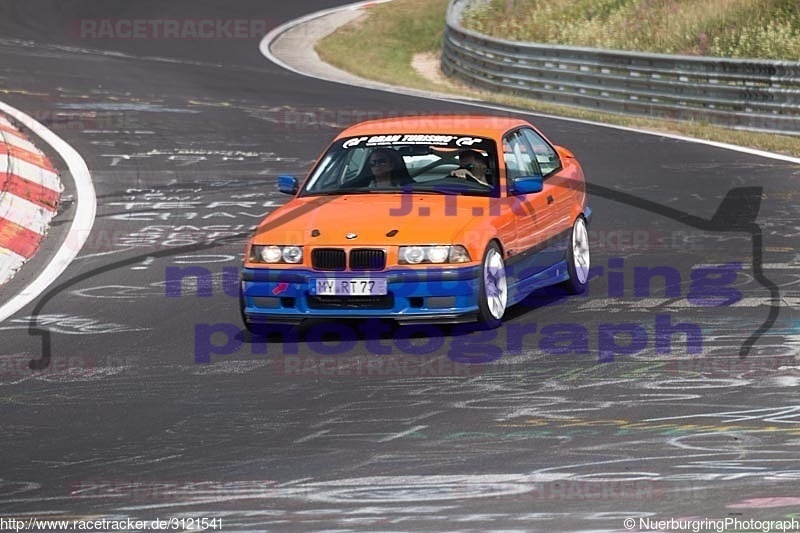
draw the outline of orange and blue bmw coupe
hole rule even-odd
[[[582,166],[568,149],[552,143],[524,119],[484,116],[419,116],[370,121],[351,126],[337,136],[302,182],[289,175],[278,178],[278,189],[295,197],[263,219],[248,244],[242,271],[240,302],[242,317],[249,331],[267,323],[298,322],[307,318],[391,318],[401,323],[478,321],[485,328],[499,327],[506,309],[540,287],[561,284],[573,294],[586,290],[590,261],[587,224],[591,216]]]

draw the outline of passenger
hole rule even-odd
[[[368,163],[371,174],[365,186],[380,188],[389,187],[395,187],[412,184],[413,180],[410,175],[407,169],[401,154],[395,150],[388,148],[377,148],[369,156]]]

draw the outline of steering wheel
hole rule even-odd
[[[455,157],[449,157],[447,158],[443,158],[432,162],[418,169],[416,169],[412,175],[412,177],[416,177],[421,175],[430,170],[439,166],[447,164],[458,164],[458,163]]]
[[[452,172],[456,172],[460,170],[464,170],[464,178],[459,177],[461,176],[456,176],[451,173],[450,177],[454,177],[460,179],[470,179],[479,184],[485,186],[492,187],[488,183],[481,181],[470,172],[466,169],[459,168]]]

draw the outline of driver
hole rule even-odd
[[[449,175],[464,179],[470,178],[482,184],[490,187],[487,178],[488,165],[487,158],[478,151],[470,149],[461,151],[458,156],[460,168],[453,170]]]

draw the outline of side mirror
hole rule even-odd
[[[279,192],[287,194],[297,194],[299,186],[297,180],[294,176],[284,175],[282,176],[278,176],[278,186]]]
[[[543,177],[539,175],[532,176],[522,176],[512,179],[510,189],[513,194],[522,194],[537,193],[543,191]]]

